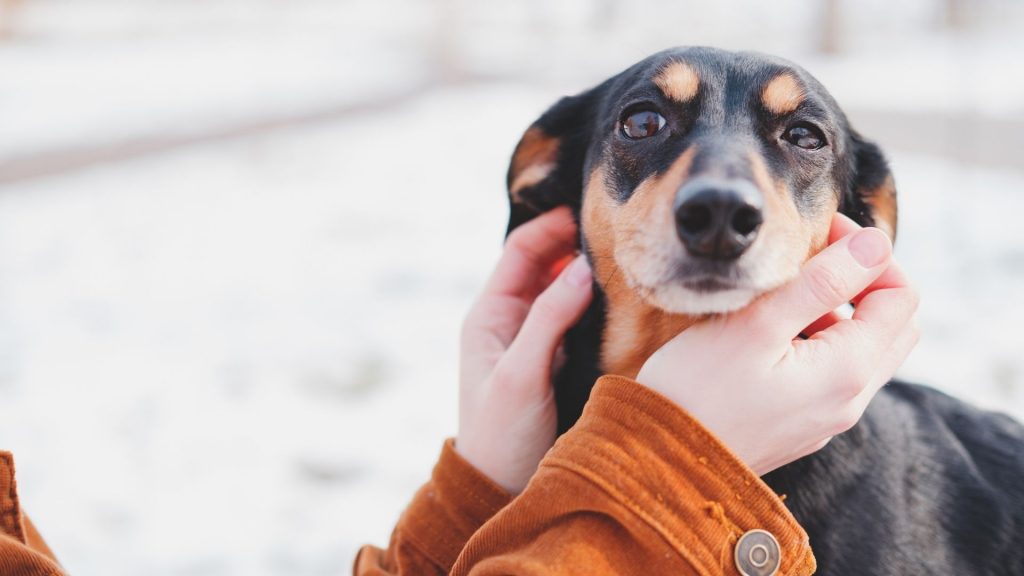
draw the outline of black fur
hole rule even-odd
[[[850,431],[834,438],[825,449],[766,475],[764,479],[775,491],[788,496],[786,503],[809,535],[821,574],[923,575],[1024,575],[1024,427],[1005,415],[980,410],[927,387],[892,381],[875,397],[861,421]]]
[[[849,180],[853,185],[847,190],[842,199],[840,210],[862,226],[872,226],[877,224],[868,205],[864,201],[865,192],[878,189],[891,175],[888,163],[879,147],[863,138],[854,130],[850,129],[848,133],[848,146],[853,151],[849,163],[850,176]]]
[[[764,477],[772,488],[788,497],[786,503],[809,534],[821,575],[1024,575],[1024,427],[1006,416],[982,411],[929,388],[893,381],[881,390],[855,428],[833,439],[826,448]],[[755,140],[781,120],[748,105],[736,86],[774,76],[781,68],[796,73],[812,92],[808,111],[830,130],[832,156],[815,164],[797,164],[764,145],[761,149],[768,165],[803,196],[794,201],[813,211],[826,190],[840,190],[839,209],[862,225],[874,225],[876,216],[864,199],[891,176],[882,152],[851,129],[840,109],[820,84],[800,69],[774,58],[699,48],[658,53],[582,95],[561,100],[533,125],[561,142],[557,168],[545,181],[522,192],[523,203],[512,203],[508,232],[543,211],[567,203],[578,217],[586,178],[595,163],[614,156],[613,186],[620,202],[628,201],[629,191],[642,178],[665,169],[688,145],[688,140],[651,142],[637,157],[613,140],[616,109],[648,88],[633,86],[668,58],[681,56],[698,67],[702,81],[699,102],[715,98],[725,103],[720,109],[700,112],[723,115],[711,120],[738,126]],[[595,300],[566,340],[567,363],[555,380],[560,433],[577,421],[599,371],[599,353],[605,318],[605,301],[597,285]],[[688,138],[707,137],[696,129],[684,131]],[[684,114],[668,121],[682,122]]]

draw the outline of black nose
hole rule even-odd
[[[696,178],[681,187],[676,196],[676,226],[678,235],[689,252],[695,256],[717,259],[735,259],[752,244],[763,221],[762,210],[762,196],[754,184],[745,180],[725,180],[706,178]]]

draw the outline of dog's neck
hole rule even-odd
[[[621,274],[616,274],[607,284],[604,290],[606,302],[606,321],[601,348],[601,370],[607,374],[614,374],[635,378],[646,360],[668,341],[698,321],[700,317],[688,315],[672,314],[646,303],[635,290],[629,287]]]
[[[699,318],[670,314],[645,304],[635,292],[625,284],[625,279],[612,279],[594,285],[593,301],[578,323],[566,334],[565,345],[566,361],[555,378],[555,387],[559,433],[567,431],[578,419],[598,377],[607,374],[615,374],[635,378],[646,359],[666,342],[694,323]],[[595,277],[599,274],[600,265],[595,262]]]

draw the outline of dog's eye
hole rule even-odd
[[[802,123],[789,127],[782,136],[784,140],[797,147],[809,150],[818,150],[826,145],[825,137],[819,129],[809,124]]]
[[[658,113],[650,110],[643,110],[631,114],[627,116],[622,120],[621,127],[622,133],[628,138],[636,140],[650,137],[656,134],[666,123],[665,118]]]

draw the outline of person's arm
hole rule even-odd
[[[891,245],[877,230],[859,232],[853,222],[839,216],[833,223],[832,245],[806,265],[798,279],[740,313],[698,324],[668,343],[646,362],[636,381],[604,377],[597,385],[581,419],[536,466],[553,438],[554,417],[549,374],[559,341],[589,299],[589,289],[581,281],[579,259],[554,282],[538,281],[566,251],[558,246],[573,233],[566,214],[555,210],[518,229],[464,331],[459,435],[456,446],[470,465],[511,492],[525,491],[468,539],[451,573],[463,574],[647,574],[670,570],[685,574],[735,574],[746,561],[746,574],[770,574],[777,550],[779,574],[810,574],[815,567],[804,532],[758,476],[822,447],[831,436],[853,426],[870,399],[914,346],[918,334],[913,318],[918,298],[891,257]],[[406,513],[387,553],[361,553],[357,574],[414,574],[416,562],[397,545],[415,514]],[[859,304],[853,319],[841,320],[829,311],[850,299]],[[444,573],[444,562],[434,563],[435,573]],[[418,557],[431,555],[420,547]]]
[[[357,557],[355,573],[360,576],[402,574],[616,574],[734,574],[736,541],[752,529],[766,530],[775,540],[755,543],[771,547],[769,563],[778,558],[779,576],[813,574],[815,564],[805,533],[772,490],[697,422],[665,397],[630,379],[605,375],[598,381],[579,423],[557,441],[522,494],[505,506],[512,498],[455,453],[449,440],[430,480],[419,492],[397,525],[387,550],[365,546]]]
[[[0,451],[0,573],[4,576],[60,576],[64,573],[53,554],[27,516],[23,513],[17,492],[13,459],[10,452]]]
[[[374,576],[395,574],[440,575],[448,574],[469,538],[487,521],[512,500],[512,496],[464,460],[454,449],[452,439],[444,443],[440,457],[433,470],[430,480],[418,490],[411,503],[403,513],[393,532],[388,547],[383,550],[373,546],[363,546],[356,559],[354,573],[360,576]]]
[[[669,574],[678,575],[735,575],[743,565],[750,575],[804,576],[814,573],[815,562],[806,534],[779,497],[707,430],[671,401],[645,386],[624,377],[605,376],[598,380],[579,422],[556,442],[523,493],[472,536],[453,568],[452,575],[556,575],[585,574],[593,576]]]
[[[523,489],[556,437],[556,416],[551,381],[552,368],[561,339],[590,302],[592,277],[585,262],[578,258],[573,264],[564,264],[575,252],[576,228],[568,210],[558,208],[517,229],[507,240],[505,250],[486,286],[464,321],[461,340],[459,433],[456,439],[447,441],[429,482],[420,489],[396,525],[387,550],[366,545],[357,556],[354,573],[360,576],[384,574],[447,574],[472,534]]]

